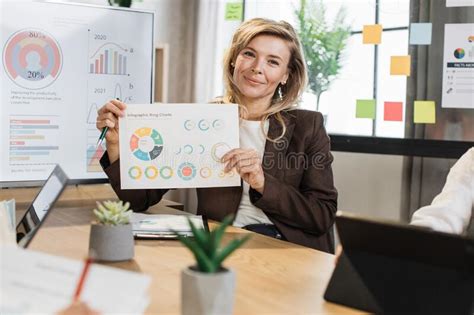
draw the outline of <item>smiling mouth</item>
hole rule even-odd
[[[256,81],[244,76],[245,79],[252,84],[256,85],[263,84],[262,82]]]

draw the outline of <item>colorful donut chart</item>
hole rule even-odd
[[[134,166],[129,169],[128,174],[130,177],[131,178],[135,180],[139,180],[142,176],[142,172],[141,168],[137,166]]]
[[[154,166],[148,166],[145,170],[145,176],[149,179],[155,179],[159,174],[159,173],[158,169]]]
[[[212,174],[212,170],[208,167],[204,167],[202,168],[201,168],[199,172],[201,177],[204,178],[209,178]]]
[[[173,175],[173,170],[172,168],[168,166],[165,166],[161,168],[160,172],[160,176],[165,179],[170,179]]]
[[[155,129],[145,127],[143,128],[137,129],[131,137],[130,142],[130,148],[135,157],[141,160],[146,161],[150,161],[156,159],[161,153],[163,149],[163,140],[161,136]]]
[[[187,181],[193,179],[196,175],[196,168],[193,164],[188,162],[185,162],[181,164],[178,169],[178,176],[182,179]]]
[[[41,30],[33,29],[25,29],[17,32],[11,36],[4,47],[3,56],[3,62],[6,72],[11,80],[17,85],[26,89],[35,90],[45,88],[54,82],[61,72],[63,60],[62,53],[59,45],[55,39],[49,34]]]

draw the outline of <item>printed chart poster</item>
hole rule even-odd
[[[124,117],[120,119],[120,158],[121,189],[170,188],[223,187],[240,185],[240,177],[236,171],[224,172],[225,164],[220,161],[223,155],[232,149],[239,147],[239,125],[238,106],[234,104],[136,104],[128,107]]]
[[[445,31],[443,73],[443,88],[442,107],[447,108],[459,108],[474,109],[474,24],[445,24]]]
[[[474,6],[474,0],[446,0],[446,6],[449,7],[459,7],[470,6]]]

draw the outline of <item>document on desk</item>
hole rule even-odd
[[[196,227],[201,229],[205,229],[205,225],[203,217],[199,215],[181,215],[159,214],[154,214],[132,213],[131,220],[134,236],[145,238],[155,236],[158,238],[161,237],[173,238],[177,236],[175,232],[185,236],[193,236],[192,232],[187,219],[191,220]]]
[[[238,106],[234,104],[133,104],[128,106],[119,123],[121,189],[171,188],[222,187],[240,185],[240,178],[236,171],[224,172],[225,164],[221,162],[222,156],[232,149],[239,147],[239,125]]]
[[[0,267],[1,272],[0,287],[0,314],[52,314],[66,307],[71,303],[74,293],[84,262],[3,245],[0,249]],[[81,300],[85,302],[92,308],[104,314],[140,314],[144,312],[149,303],[148,290],[151,280],[149,276],[137,273],[99,265],[92,264],[84,284]]]

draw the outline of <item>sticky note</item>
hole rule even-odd
[[[225,20],[228,21],[242,21],[243,6],[242,2],[227,2],[225,8]]]
[[[364,25],[363,30],[363,44],[380,44],[381,42],[382,30],[383,30],[382,25],[378,24],[374,24],[376,25]]]
[[[435,109],[435,102],[433,101],[415,101],[414,104],[414,123],[434,124],[436,120]]]
[[[376,111],[376,100],[371,99],[373,100],[357,100],[356,103],[356,118],[364,118],[375,119]]]
[[[405,56],[391,56],[390,74],[393,75],[401,75],[410,76],[411,70],[411,57],[412,56],[409,55]]]
[[[411,23],[410,28],[410,34],[409,43],[412,45],[429,45],[431,44],[432,36],[432,23]]]
[[[387,121],[402,121],[403,119],[403,103],[401,102],[384,102],[384,120]]]

